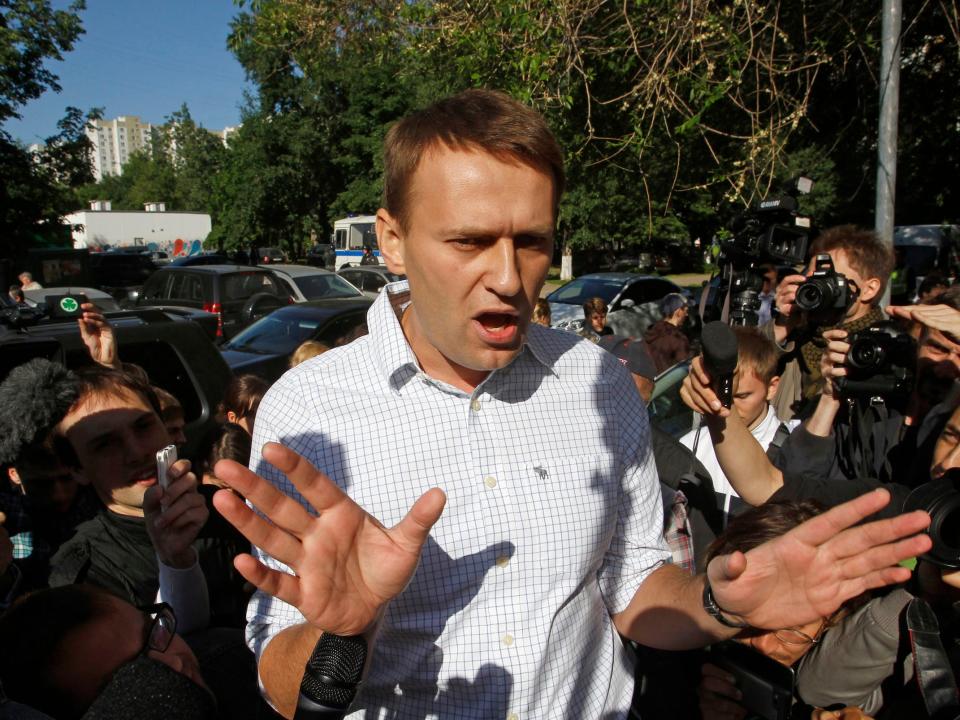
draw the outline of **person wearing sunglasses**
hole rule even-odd
[[[0,681],[8,697],[61,720],[80,717],[109,683],[119,668],[142,657],[161,663],[206,689],[197,658],[177,631],[177,617],[171,605],[163,603],[137,607],[101,589],[86,585],[71,585],[32,593],[14,604],[0,620]]]

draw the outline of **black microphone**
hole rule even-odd
[[[734,331],[726,324],[720,321],[713,321],[705,325],[702,332],[701,339],[704,367],[711,378],[711,386],[723,406],[730,409],[733,399],[733,378],[738,359],[738,342]]]
[[[305,667],[294,720],[302,720],[344,718],[355,696],[361,681],[367,653],[367,642],[363,636],[341,636],[323,633]]]

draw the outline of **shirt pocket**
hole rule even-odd
[[[579,581],[599,568],[616,526],[620,485],[606,456],[600,455],[553,458],[539,462],[522,462],[513,464],[510,469],[516,504],[511,513],[511,538],[516,545],[518,555],[532,572],[558,576],[572,576]]]

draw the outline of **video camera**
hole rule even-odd
[[[837,379],[837,387],[845,396],[904,396],[912,390],[916,364],[916,343],[910,335],[888,324],[879,324],[855,333],[848,338],[850,348],[846,357],[847,376]]]
[[[762,289],[763,278],[757,267],[764,264],[781,265],[796,265],[805,263],[810,231],[810,219],[799,214],[799,196],[811,192],[813,181],[804,177],[799,177],[787,185],[781,195],[760,201],[754,208],[735,217],[729,228],[730,237],[722,241],[718,263],[725,268],[726,288],[730,295],[729,324],[734,325],[757,325],[759,321],[758,312],[761,305],[759,295]]]
[[[841,317],[859,295],[859,289],[850,283],[843,274],[836,272],[831,256],[825,253],[816,255],[814,273],[797,287],[795,302],[798,309],[807,312],[811,321],[816,322]]]

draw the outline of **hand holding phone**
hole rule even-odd
[[[157,480],[159,485],[165,490],[169,487],[170,481],[168,474],[169,469],[178,460],[176,445],[171,444],[156,453],[157,467]],[[161,501],[161,508],[166,510],[166,501]]]

